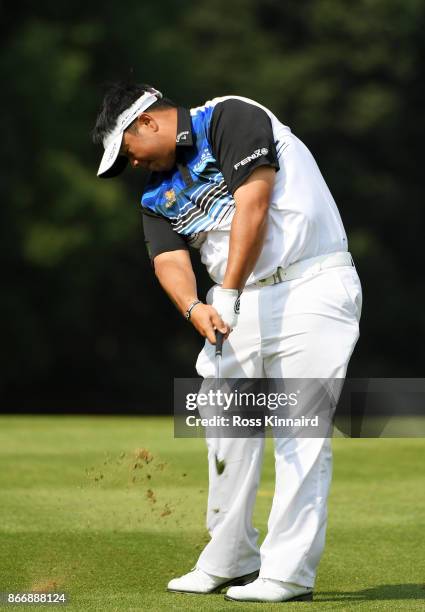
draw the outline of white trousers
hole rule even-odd
[[[258,532],[251,523],[263,456],[264,438],[252,438],[207,438],[209,466],[209,488],[207,524],[211,539],[198,558],[197,567],[211,574],[232,578],[260,569],[260,577],[296,583],[308,587],[314,586],[317,568],[324,549],[327,517],[327,501],[331,479],[332,463],[331,440],[321,438],[274,438],[276,479],[273,503],[268,522],[268,533],[260,548],[257,544]],[[349,360],[358,338],[362,298],[360,282],[354,267],[345,266],[323,270],[312,276],[261,288],[250,286],[242,294],[238,324],[224,344],[221,371],[222,378],[344,378]],[[214,377],[214,347],[207,341],[197,360],[197,372],[204,378]],[[226,468],[220,475],[216,466],[217,459],[225,462]],[[206,298],[212,303],[213,287]]]

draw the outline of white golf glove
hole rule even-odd
[[[239,313],[239,309],[240,299],[239,300],[240,292],[236,289],[223,289],[220,285],[214,289],[212,306],[216,309],[218,313],[226,324],[232,329],[236,327]]]

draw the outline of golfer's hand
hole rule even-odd
[[[212,305],[225,323],[230,329],[234,329],[237,325],[240,305],[240,293],[238,289],[224,288],[220,286],[215,286],[213,292]]]
[[[190,321],[198,332],[204,337],[208,339],[211,344],[215,344],[216,341],[215,336],[215,330],[217,329],[225,335],[225,339],[227,338],[230,332],[229,326],[225,324],[215,309],[211,305],[203,304],[199,304],[192,310],[191,314]]]

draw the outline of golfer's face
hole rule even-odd
[[[133,168],[140,167],[155,172],[170,170],[175,164],[175,143],[155,125],[148,121],[146,122],[140,122],[132,129],[124,132],[121,150],[123,155],[127,156]]]

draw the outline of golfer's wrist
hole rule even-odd
[[[192,314],[195,308],[201,304],[202,304],[202,301],[198,298],[196,297],[187,302],[186,308],[183,313],[184,316],[186,320],[190,321],[192,316]]]

